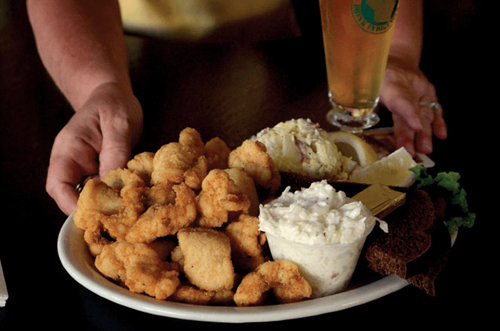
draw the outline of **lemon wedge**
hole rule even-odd
[[[356,162],[359,166],[364,167],[372,164],[379,160],[379,156],[370,144],[369,144],[361,138],[353,134],[347,132],[340,131],[329,134],[332,138],[341,154],[347,157],[351,157],[352,160]]]
[[[354,170],[350,177],[350,181],[371,184],[375,184],[377,183],[385,185],[407,187],[411,186],[415,179],[415,174],[409,170],[417,165],[417,164],[412,157],[403,146],[401,148],[386,156],[370,165]]]

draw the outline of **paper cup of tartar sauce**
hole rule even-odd
[[[326,296],[344,291],[348,287],[357,264],[366,236],[364,236],[351,243],[343,244],[321,245],[320,246],[297,243],[267,234],[268,241],[272,255],[274,260],[288,260],[293,262],[298,265],[301,274],[310,284],[313,290],[311,298],[316,298]]]
[[[280,197],[265,205],[260,205],[259,224],[260,230],[266,233],[273,260],[288,260],[297,264],[302,275],[310,284],[313,290],[312,299],[337,293],[345,290],[349,284],[353,274],[366,238],[373,229],[377,220],[363,204],[346,197],[344,192],[336,190],[325,181],[314,182],[309,188],[291,193],[288,187]]]

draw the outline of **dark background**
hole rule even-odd
[[[361,306],[320,316],[268,325],[285,329],[298,323],[314,327],[326,322],[328,328],[377,326],[401,329],[434,325],[449,328],[472,322],[480,328],[494,318],[493,306],[498,293],[498,273],[494,271],[497,236],[497,168],[495,157],[498,147],[496,98],[494,92],[498,67],[493,58],[495,12],[486,0],[447,0],[443,1],[425,1],[425,34],[422,69],[435,85],[449,128],[449,140],[435,142],[435,151],[431,156],[440,171],[455,171],[462,174],[461,183],[468,193],[470,209],[478,215],[474,228],[461,230],[449,261],[440,279],[437,296],[433,298],[410,286],[387,296]],[[205,328],[233,328],[239,326],[199,323],[152,316],[119,306],[84,289],[66,273],[59,260],[56,248],[58,232],[66,218],[47,194],[44,187],[51,146],[56,135],[72,115],[72,110],[46,73],[40,61],[26,14],[24,1],[0,1],[0,174],[1,209],[0,228],[0,256],[9,292],[6,308],[0,308],[0,330],[16,330],[32,324],[52,329],[127,330],[195,326]],[[295,1],[298,21],[303,32],[301,37],[264,36],[245,35],[236,42],[227,30],[206,41],[195,43],[128,36],[131,57],[131,73],[135,91],[145,110],[145,133],[135,151],[154,150],[163,144],[177,139],[179,131],[188,125],[195,127],[205,141],[217,135],[234,148],[249,136],[263,128],[294,117],[308,117],[326,127],[324,116],[329,107],[326,98],[326,79],[316,5],[311,1]]]

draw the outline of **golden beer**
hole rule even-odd
[[[395,24],[394,23],[399,2],[398,0],[319,0],[321,16],[328,82],[331,95],[331,100],[337,111],[345,112],[354,117],[369,115],[377,105]]]

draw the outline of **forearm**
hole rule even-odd
[[[419,67],[423,42],[423,0],[401,0],[400,3],[389,57],[404,59],[408,63],[417,68]]]
[[[89,96],[98,86],[108,83],[118,83],[122,88],[131,90],[128,72],[128,57],[125,39],[122,30],[119,6],[117,0],[28,0],[27,5],[29,17],[33,30],[40,56],[45,66],[57,85],[76,111],[87,101]]]

